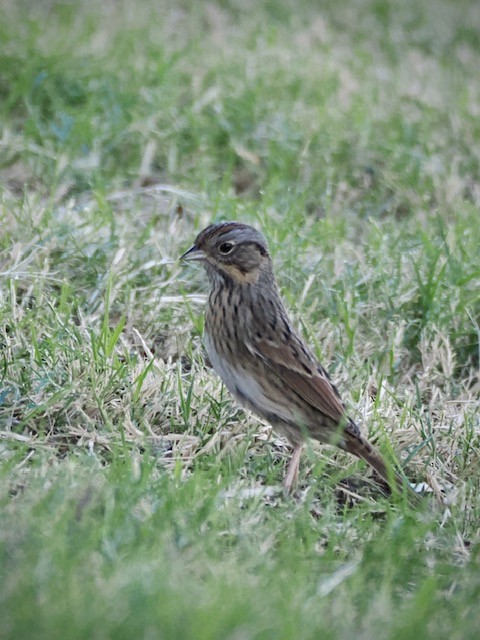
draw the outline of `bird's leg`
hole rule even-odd
[[[299,444],[294,447],[292,456],[288,466],[287,471],[284,482],[285,489],[290,494],[297,484],[300,460],[303,444]]]

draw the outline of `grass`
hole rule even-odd
[[[478,636],[480,477],[479,369],[480,277],[478,70],[480,11],[475,2],[426,2],[299,2],[123,3],[6,1],[0,28],[0,438],[0,638],[76,638],[473,638]],[[310,446],[303,457],[299,490],[291,499],[280,492],[289,447],[255,419],[240,411],[205,364],[201,339],[205,277],[176,260],[207,222],[232,218],[254,224],[268,236],[280,286],[297,325],[331,372],[353,414],[385,452],[398,458],[411,480],[431,487],[419,509],[381,497],[364,465],[331,448]]]

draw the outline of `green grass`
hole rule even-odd
[[[430,1],[270,2],[37,2],[5,0],[0,29],[0,638],[333,638],[477,638],[479,625],[480,499],[479,344],[480,327],[479,118],[480,9],[475,2]],[[418,509],[381,496],[364,465],[329,447],[310,446],[304,453],[298,493],[288,498],[280,490],[289,448],[264,425],[238,408],[205,363],[201,342],[205,275],[176,261],[204,225],[219,219],[237,219],[256,225],[268,237],[280,287],[297,325],[332,374],[351,411],[381,449],[400,460],[412,482],[427,482],[431,488]]]

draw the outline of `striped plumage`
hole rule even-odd
[[[250,226],[234,222],[211,225],[198,235],[193,246],[183,257],[189,260],[200,260],[205,267],[211,284],[211,289],[205,313],[205,346],[213,368],[239,403],[268,422],[291,441],[294,451],[286,479],[287,489],[291,489],[296,482],[301,448],[306,438],[310,437],[325,443],[333,443],[368,462],[384,480],[401,488],[402,482],[399,476],[390,474],[382,457],[361,434],[359,428],[347,414],[338,392],[325,370],[292,326],[279,294],[266,241],[262,234]]]

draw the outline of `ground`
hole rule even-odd
[[[163,2],[79,2],[4,0],[0,28],[0,613],[2,638],[302,638],[474,638],[478,635],[480,478],[479,461],[480,171],[480,4],[463,0],[299,2]],[[376,445],[424,490],[420,506],[382,496],[365,465],[330,447],[307,446],[296,494],[285,496],[281,484],[290,450],[285,442],[235,404],[207,364],[202,346],[202,308],[208,287],[203,272],[177,261],[206,223],[238,219],[260,228],[268,239],[280,289],[296,325],[333,377],[351,413]]]

